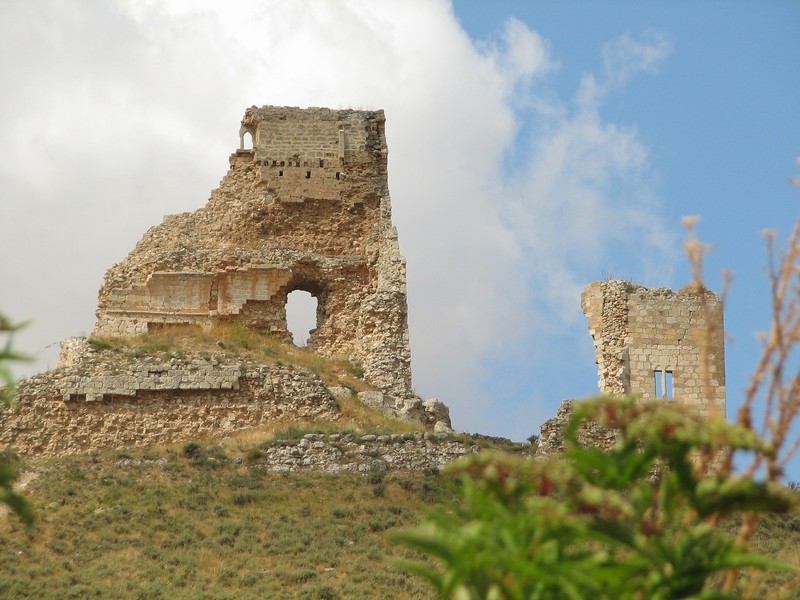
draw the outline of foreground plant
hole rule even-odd
[[[0,457],[0,503],[7,505],[28,525],[32,524],[34,518],[32,509],[25,499],[14,491],[13,485],[18,476],[17,466],[14,458],[3,453]],[[27,357],[13,350],[11,344],[11,334],[25,325],[13,324],[0,312],[0,333],[8,336],[3,348],[0,348],[0,405],[8,405],[12,403],[15,389],[15,382],[7,363],[11,361],[27,360]]]
[[[769,239],[772,322],[750,385],[733,425],[714,412],[708,354],[701,359],[709,416],[663,403],[640,404],[634,399],[601,398],[578,406],[565,432],[566,454],[536,462],[499,455],[479,455],[450,469],[462,476],[464,503],[457,513],[435,513],[419,528],[398,534],[396,540],[430,555],[438,564],[406,563],[402,566],[427,578],[443,598],[501,600],[581,598],[644,599],[702,598],[707,599],[761,598],[754,573],[775,570],[798,574],[797,570],[750,551],[750,542],[763,514],[792,511],[797,496],[781,483],[786,465],[800,446],[796,423],[800,407],[800,375],[797,364],[800,341],[800,220],[790,235],[786,251],[775,250],[773,235]],[[577,432],[587,421],[616,431],[616,443],[611,450],[581,447]],[[686,248],[694,274],[694,285],[703,290],[702,263],[707,247],[697,241],[692,230],[694,220],[686,220],[690,235]],[[740,517],[738,533],[732,535],[722,528],[728,516]],[[751,462],[738,475],[733,468],[739,455]],[[779,597],[799,582],[797,578],[776,593]]]
[[[422,528],[398,534],[397,540],[432,555],[443,567],[439,570],[422,563],[404,565],[432,582],[442,597],[494,599],[619,598],[665,599],[678,598],[739,598],[736,594],[714,589],[723,570],[744,568],[789,569],[750,551],[716,526],[714,521],[735,511],[784,512],[793,507],[793,492],[774,482],[757,482],[745,476],[696,475],[694,463],[698,454],[725,447],[758,452],[772,451],[752,431],[717,419],[710,420],[662,403],[639,404],[632,399],[601,398],[579,406],[565,434],[566,455],[537,461],[498,455],[478,455],[451,469],[462,476],[465,504],[458,513],[437,513]],[[577,432],[586,420],[617,431],[617,443],[612,450],[580,447]]]

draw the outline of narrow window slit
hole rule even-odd
[[[674,399],[673,376],[673,371],[661,368],[654,370],[654,392],[655,397],[660,398]]]

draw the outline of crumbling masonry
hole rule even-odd
[[[677,292],[667,289],[649,289],[623,281],[592,282],[582,293],[582,305],[595,346],[601,393],[616,395],[636,394],[643,400],[663,399],[693,406],[700,412],[718,411],[725,415],[724,337],[722,303],[714,293],[689,286]]]
[[[110,268],[100,291],[95,335],[109,337],[139,335],[160,324],[205,323],[215,320],[238,320],[255,329],[291,340],[287,327],[285,307],[288,293],[303,289],[318,299],[317,324],[308,343],[309,350],[326,357],[347,357],[363,367],[366,380],[383,391],[401,397],[411,396],[410,348],[408,339],[405,265],[391,221],[383,111],[308,109],[267,106],[247,109],[240,130],[240,148],[230,158],[230,170],[203,209],[167,217],[161,225],[150,229],[127,258]]]
[[[677,292],[667,289],[650,289],[620,280],[592,283],[583,290],[581,302],[595,347],[600,393],[616,396],[634,394],[643,401],[661,400],[690,406],[699,413],[725,415],[725,389],[723,307],[718,297],[708,290],[689,286]],[[566,399],[561,404],[556,415],[541,425],[537,457],[565,451],[563,434],[574,413],[574,402]],[[617,431],[588,421],[578,431],[578,443],[610,450],[617,442]]]
[[[307,345],[313,353],[333,358],[344,357],[362,367],[365,381],[376,389],[357,394],[364,403],[402,420],[415,421],[436,432],[451,432],[448,407],[434,399],[423,402],[412,393],[407,318],[405,265],[392,224],[387,179],[387,153],[384,112],[268,107],[247,109],[241,125],[239,149],[230,157],[230,169],[205,206],[194,212],[165,217],[163,224],[150,229],[126,259],[110,268],[100,289],[95,335],[103,339],[136,336],[169,324],[211,325],[216,321],[234,321],[291,342],[286,320],[287,295],[295,290],[305,290],[318,299],[316,326]],[[23,454],[57,455],[130,445],[159,444],[219,435],[276,422],[335,420],[342,416],[337,398],[352,395],[352,389],[326,383],[311,370],[278,362],[259,362],[222,349],[141,354],[105,350],[80,337],[63,342],[58,368],[19,383],[15,407],[0,407],[0,448],[12,448]]]

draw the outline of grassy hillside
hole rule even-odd
[[[221,447],[191,443],[174,447],[101,453],[31,463],[27,466],[38,474],[25,491],[39,512],[36,526],[29,532],[13,517],[0,518],[0,598],[246,599],[251,598],[323,599],[434,598],[426,583],[392,567],[392,559],[413,556],[410,551],[387,542],[387,531],[414,524],[433,507],[455,508],[457,483],[440,474],[399,472],[327,475],[315,472],[278,474],[258,468],[256,445],[238,439]],[[800,566],[800,516],[770,518],[755,539],[756,550]],[[762,598],[788,579],[771,575],[762,582]]]
[[[383,434],[408,432],[422,426],[393,420],[351,398],[340,399],[341,419],[330,423],[312,423],[274,424],[272,428],[239,433],[217,445],[193,442],[167,447],[102,452],[66,458],[31,460],[22,466],[32,478],[24,492],[39,513],[35,526],[27,531],[14,516],[0,516],[0,598],[235,599],[422,599],[435,597],[425,582],[392,567],[392,559],[412,557],[411,551],[387,542],[389,531],[415,524],[435,506],[448,511],[457,507],[457,482],[436,472],[371,472],[367,474],[270,473],[258,463],[265,445],[297,438],[307,431],[348,432]],[[135,357],[216,349],[261,361],[298,365],[315,373],[330,385],[344,385],[353,390],[368,389],[355,365],[320,358],[290,345],[278,343],[236,325],[224,325],[209,332],[187,328],[165,328],[138,340],[109,341],[94,338],[89,341],[99,351]],[[769,518],[753,541],[756,550],[800,568],[800,515]],[[767,597],[789,578],[769,575],[753,597]],[[522,445],[503,446],[517,452],[531,449]],[[480,440],[481,445],[493,446],[492,440]]]
[[[207,448],[191,444],[181,448],[111,453],[54,460],[35,465],[40,474],[25,491],[38,511],[38,522],[29,533],[11,516],[0,523],[0,598],[188,598],[349,598],[432,598],[424,583],[392,568],[386,560],[410,553],[386,542],[387,530],[415,523],[433,505],[449,506],[454,502],[453,483],[435,474],[276,474],[248,466],[246,458],[239,464],[220,447]]]
[[[342,418],[332,423],[310,423],[274,424],[271,428],[238,433],[218,446],[192,442],[171,447],[101,452],[59,459],[32,459],[23,466],[33,478],[24,491],[39,515],[33,530],[26,530],[14,516],[0,515],[0,598],[239,598],[432,598],[426,584],[389,566],[391,557],[408,557],[411,552],[387,543],[386,531],[415,523],[434,505],[450,506],[455,502],[454,483],[434,473],[385,473],[325,475],[317,472],[282,474],[268,472],[257,465],[263,445],[315,431],[385,434],[422,430],[422,425],[394,420],[351,397],[339,400]],[[207,331],[196,327],[163,327],[138,339],[124,340],[89,339],[95,351],[134,359],[154,355],[180,355],[186,352],[224,352],[265,363],[290,364],[310,370],[330,385],[343,385],[355,391],[369,389],[358,367],[343,360],[326,359],[234,324],[220,324]]]

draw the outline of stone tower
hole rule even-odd
[[[600,392],[615,395],[637,394],[644,400],[664,399],[695,406],[702,412],[710,412],[715,406],[724,416],[725,406],[724,339],[722,303],[713,292],[688,287],[677,292],[667,289],[649,289],[623,281],[594,282],[584,289],[581,301],[595,346]],[[710,386],[709,394],[704,387],[704,371],[707,367]]]
[[[247,108],[239,133],[239,148],[230,158],[230,169],[203,209],[166,217],[161,225],[151,228],[125,259],[108,270],[100,292],[95,335],[109,337],[138,335],[163,324],[204,323],[219,320],[235,320],[288,340],[285,305],[290,291],[305,290],[318,300],[316,327],[307,346],[322,356],[347,357],[363,367],[365,379],[385,392],[402,397],[412,396],[407,316],[405,261],[399,251],[397,232],[392,225],[387,175],[387,150],[384,111],[309,109],[265,106]]]

